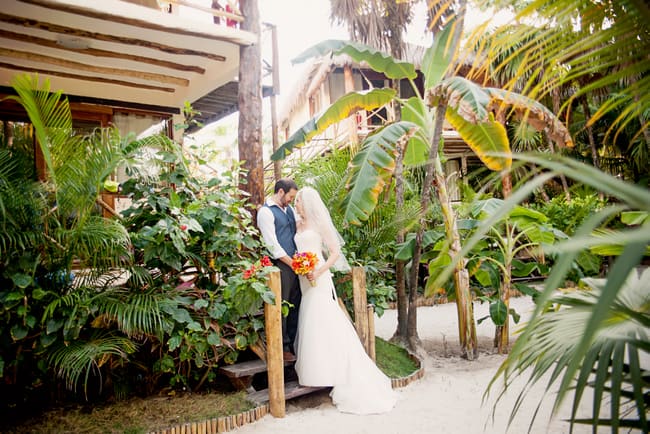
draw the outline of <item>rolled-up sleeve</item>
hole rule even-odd
[[[257,213],[257,224],[262,236],[263,241],[269,251],[270,255],[275,259],[277,259],[288,255],[278,242],[275,231],[274,217],[272,212],[268,206],[262,206]]]

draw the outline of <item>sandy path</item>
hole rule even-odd
[[[491,342],[494,332],[494,326],[488,319],[478,326],[477,332],[481,346],[481,355],[477,361],[469,362],[457,356],[457,320],[455,303],[418,308],[418,331],[427,355],[424,361],[425,373],[423,378],[397,391],[400,396],[396,407],[388,414],[365,416],[350,415],[337,412],[325,391],[287,402],[287,413],[285,418],[274,418],[269,415],[259,421],[235,430],[237,434],[269,433],[288,434],[367,434],[492,433],[525,433],[541,396],[541,388],[534,389],[507,431],[507,421],[518,390],[512,388],[497,408],[494,423],[489,419],[494,398],[482,405],[482,397],[488,383],[505,357],[491,353]],[[569,424],[558,418],[548,422],[551,400],[547,397],[530,432],[535,433],[569,433]],[[376,320],[376,335],[386,339],[392,337],[396,324],[396,311],[390,310]],[[529,299],[519,298],[513,300],[511,304],[525,319],[533,306]],[[477,319],[487,314],[487,304],[475,304],[475,315]],[[591,432],[587,427],[577,426],[573,432],[579,434]],[[564,405],[560,415],[566,417],[568,405]]]

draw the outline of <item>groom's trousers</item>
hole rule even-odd
[[[296,335],[298,324],[299,309],[301,300],[301,292],[298,277],[291,268],[291,267],[278,260],[275,264],[280,270],[281,276],[281,284],[282,300],[290,303],[289,312],[287,316],[282,316],[282,321],[283,343],[284,351],[289,351],[294,353],[293,345]]]

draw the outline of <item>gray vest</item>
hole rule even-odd
[[[274,216],[274,223],[276,238],[281,246],[289,256],[293,256],[297,249],[294,239],[294,236],[296,232],[296,223],[294,214],[291,207],[287,207],[286,213],[277,205],[270,206],[263,204],[271,210]]]

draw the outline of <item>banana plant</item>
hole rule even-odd
[[[424,185],[435,184],[437,197],[443,210],[447,238],[451,246],[448,255],[453,256],[461,250],[455,216],[447,194],[446,182],[438,149],[443,144],[435,143],[436,121],[441,131],[443,117],[456,128],[461,136],[488,168],[497,171],[510,169],[511,153],[505,127],[496,120],[504,110],[513,110],[535,128],[555,131],[553,137],[560,146],[572,146],[568,132],[549,109],[523,96],[502,92],[498,89],[483,87],[464,78],[455,76],[445,78],[454,63],[457,28],[457,22],[452,20],[435,39],[424,55],[421,68],[427,94],[422,94],[415,84],[416,71],[414,65],[393,58],[368,46],[352,42],[329,40],[316,45],[307,50],[294,61],[303,61],[314,56],[346,54],[356,62],[365,62],[374,70],[394,79],[406,80],[412,85],[414,96],[407,100],[398,99],[392,89],[374,89],[367,92],[348,93],[306,123],[271,156],[271,160],[280,160],[331,125],[341,121],[361,109],[371,110],[382,107],[392,100],[402,106],[403,119],[380,128],[366,138],[352,160],[344,209],[345,223],[359,225],[369,217],[377,206],[379,195],[394,174],[395,157],[400,146],[404,148],[404,163],[410,165],[420,165],[428,162],[434,165],[436,176]],[[471,347],[467,357],[477,354],[473,318],[461,320],[463,314],[459,313],[461,343],[464,349]],[[468,279],[456,278],[457,291],[469,293]],[[429,189],[425,188],[421,202],[426,206],[429,199]],[[413,251],[413,264],[419,263],[419,251]],[[442,113],[436,117],[435,110],[441,108]]]
[[[513,315],[513,320],[518,321],[518,315],[510,309],[510,295],[514,273],[521,272],[526,276],[535,268],[540,268],[544,255],[542,246],[554,244],[555,240],[555,232],[544,224],[549,219],[540,212],[517,205],[510,213],[492,225],[485,239],[488,249],[481,249],[472,259],[474,275],[478,280],[490,281],[491,274],[487,270],[493,271],[498,277],[496,299],[490,297],[490,316],[496,326],[494,344],[500,354],[508,353],[509,344],[509,315]],[[495,198],[480,200],[473,204],[471,213],[475,220],[474,227],[478,226],[503,207],[503,200]],[[534,259],[525,265],[516,259],[523,253]],[[523,285],[517,287],[528,295],[535,295],[536,291]]]

